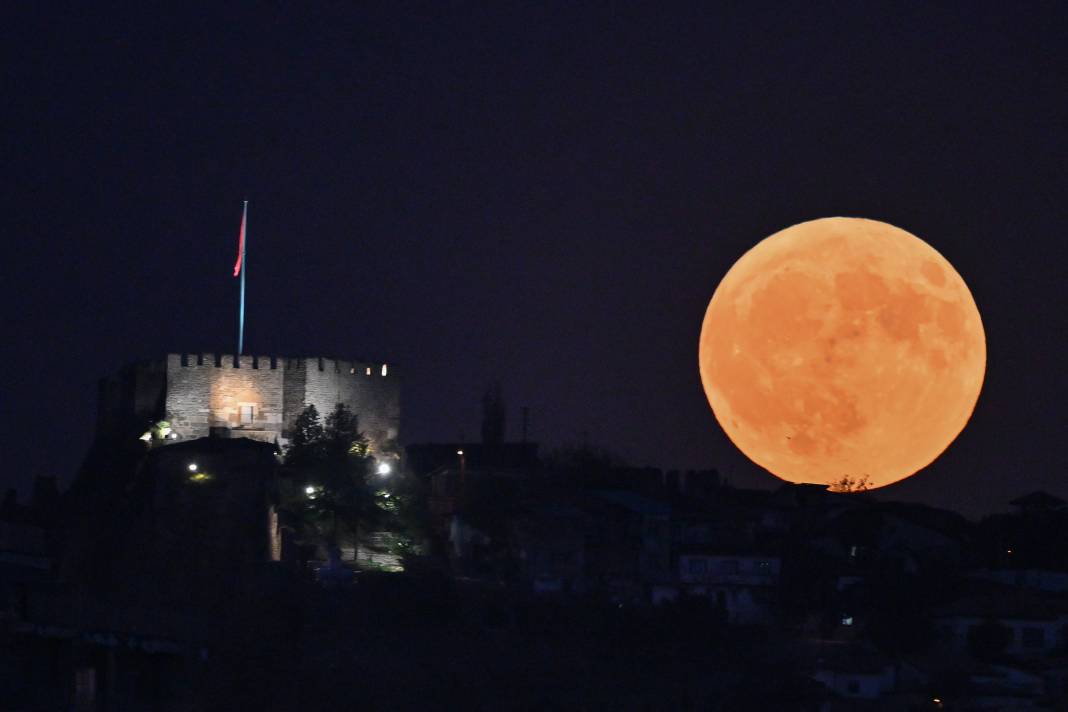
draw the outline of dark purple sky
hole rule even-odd
[[[23,489],[38,471],[69,479],[91,436],[96,379],[127,361],[181,350],[232,351],[237,293],[231,270],[242,198],[250,200],[247,346],[256,353],[336,355],[390,360],[404,379],[404,435],[410,441],[477,436],[480,393],[491,379],[501,379],[515,435],[521,404],[531,408],[531,436],[550,445],[585,436],[636,464],[720,468],[740,484],[769,486],[776,481],[742,459],[718,428],[703,396],[696,367],[697,338],[705,306],[722,274],[754,242],[792,223],[829,215],[865,216],[893,223],[929,241],[965,276],[983,315],[989,344],[988,377],[973,422],[937,464],[885,493],[975,513],[1039,487],[1066,496],[1064,287],[1066,274],[1066,16],[1062,3],[773,4],[600,10],[536,3],[487,10],[392,2],[313,4],[300,11],[105,9],[98,3],[3,18],[4,258],[2,262],[2,479]]]

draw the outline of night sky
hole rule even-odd
[[[97,379],[129,361],[182,351],[234,351],[238,281],[231,277],[242,199],[250,200],[247,352],[388,360],[403,379],[403,439],[408,442],[478,437],[481,393],[498,378],[509,408],[508,435],[518,437],[520,406],[531,408],[530,436],[548,447],[585,440],[642,466],[718,468],[740,486],[771,487],[779,482],[738,455],[713,418],[697,376],[697,341],[704,310],[719,279],[745,250],[763,237],[800,221],[836,214],[888,221],[925,239],[950,260],[969,284],[983,317],[988,341],[988,376],[972,422],[940,460],[910,480],[880,492],[979,515],[1037,488],[1068,497],[1065,470],[1066,147],[1066,15],[1063,3],[780,3],[598,9],[496,2],[494,6],[392,3],[311,3],[299,11],[185,6],[178,14],[126,4],[27,9],[3,23],[4,258],[2,264],[2,480],[24,492],[36,472],[71,479],[92,434]]]

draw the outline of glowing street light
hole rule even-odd
[[[383,476],[387,476],[391,474],[392,468],[390,464],[385,462],[382,462],[377,465],[376,471],[378,475]]]
[[[198,469],[198,465],[195,463],[189,463],[187,467],[188,470],[195,473]]]
[[[312,496],[315,494],[316,488],[310,485],[305,487],[305,492],[308,496]]]

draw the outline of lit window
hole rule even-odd
[[[383,377],[387,376],[388,372],[388,365],[384,363],[381,368],[381,374]]]
[[[369,365],[366,369],[366,375],[369,376],[372,374],[372,370],[370,366]]]
[[[239,405],[240,424],[252,424],[254,420],[254,405]]]

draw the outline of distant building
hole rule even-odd
[[[426,479],[429,485],[428,505],[433,529],[440,533],[448,532],[459,542],[469,535],[459,533],[452,519],[460,510],[464,495],[497,490],[507,496],[518,495],[529,475],[539,466],[538,443],[506,443],[488,444],[463,442],[410,444],[405,449],[405,468],[414,475]],[[473,522],[468,521],[462,526],[467,527]]]
[[[709,547],[704,551],[693,549],[679,555],[679,579],[681,590],[688,595],[709,598],[725,612],[728,622],[738,624],[769,624],[774,622],[776,593],[780,578],[781,560],[778,556],[750,551],[724,551],[715,547]]]
[[[867,647],[851,644],[827,643],[822,645],[814,667],[813,678],[822,683],[839,697],[852,700],[874,701],[891,695],[895,690],[897,679],[897,670],[892,660]],[[833,705],[825,705],[824,709],[841,709]]]
[[[276,514],[278,462],[273,445],[242,439],[202,438],[148,451],[131,471],[115,473],[114,481],[88,483],[105,488],[106,497],[81,488],[69,506],[82,513],[65,524],[71,533],[55,568],[49,559],[38,527],[0,525],[0,591],[11,605],[0,619],[0,695],[6,709],[112,710],[121,699],[123,709],[196,709],[195,699],[237,629],[251,633],[245,648],[287,650],[296,632],[285,601],[286,580],[297,568],[296,547]]]
[[[418,443],[405,446],[407,469],[417,476],[425,476],[439,470],[448,469],[458,470],[462,467],[472,471],[495,470],[528,471],[539,467],[539,445],[535,442],[507,442],[492,444],[465,442],[448,442],[444,443]]]
[[[519,566],[519,577],[524,589],[534,593],[580,593],[586,590],[586,556],[585,533],[588,519],[582,509],[567,503],[540,505],[515,519],[511,534],[514,539]]]
[[[592,492],[583,506],[590,518],[587,541],[588,571],[592,585],[602,589],[609,599],[621,603],[649,603],[656,585],[672,584],[675,578],[671,563],[671,506],[667,503],[624,490],[602,490]]]
[[[164,359],[128,365],[113,376],[103,379],[100,385],[98,432],[106,435],[147,429],[153,424],[165,420],[168,429],[163,440],[187,440],[210,436],[239,437],[286,445],[297,416],[310,404],[314,405],[324,420],[339,402],[347,405],[358,418],[358,427],[376,448],[398,438],[400,418],[399,384],[395,367],[387,363],[337,360],[318,357],[294,358],[206,354],[170,354]]]
[[[1017,508],[1021,514],[1029,514],[1042,513],[1056,511],[1064,511],[1066,504],[1064,500],[1043,491],[1036,491],[1011,501],[1010,504]]]
[[[1007,630],[1008,642],[1004,652],[1010,655],[1024,657],[1043,656],[1065,648],[1068,641],[1065,636],[1068,631],[1068,602],[1054,596],[1016,589],[997,587],[985,592],[968,595],[937,610],[934,617],[941,644],[956,652],[968,651],[968,635],[974,628],[994,622]]]

